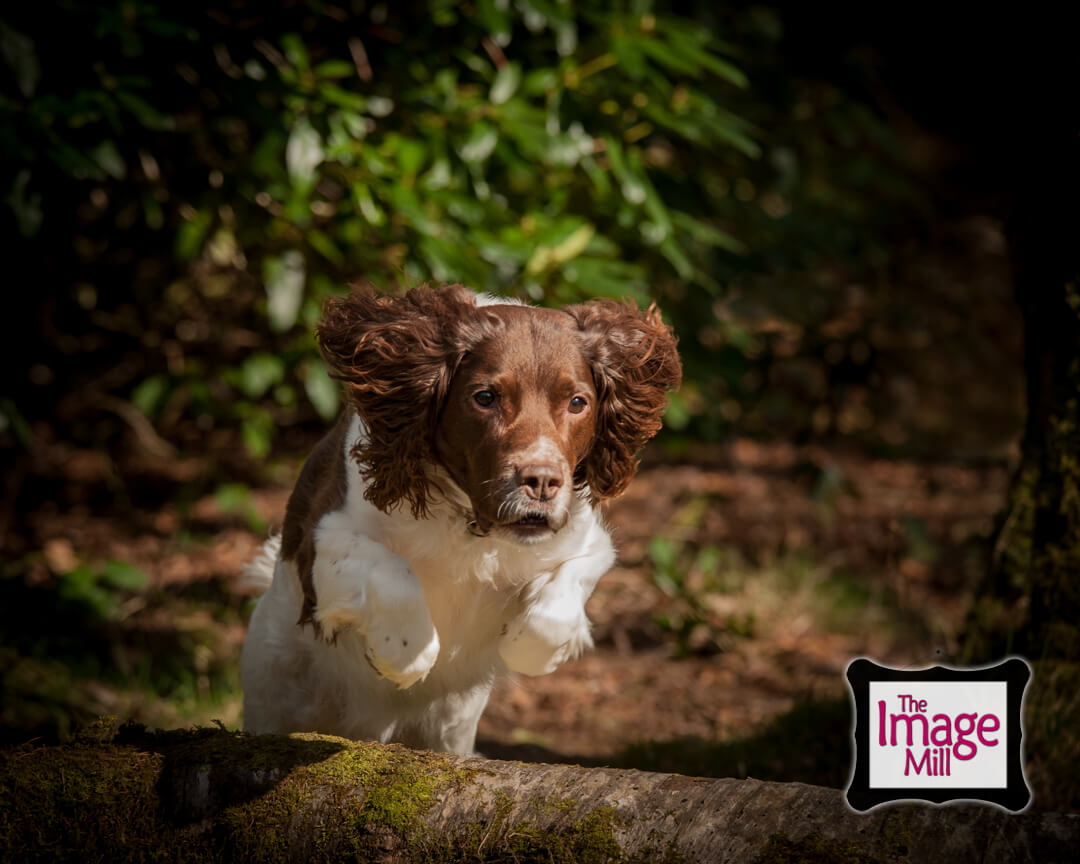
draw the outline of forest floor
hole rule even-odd
[[[952,657],[972,591],[986,564],[987,542],[1010,478],[1005,462],[966,466],[885,460],[822,447],[742,441],[693,454],[693,464],[651,462],[608,511],[620,557],[588,603],[597,648],[546,677],[509,679],[498,684],[480,727],[480,748],[487,756],[620,765],[697,774],[793,779],[843,786],[848,772],[849,713],[843,672],[850,659],[863,655],[896,665],[921,666]],[[159,727],[220,722],[232,729],[242,724],[237,662],[253,602],[238,577],[268,531],[279,525],[299,460],[283,460],[265,485],[228,485],[188,499],[166,490],[208,470],[205,459],[123,466],[142,504],[117,517],[98,505],[120,494],[110,462],[99,453],[55,442],[39,448],[37,470],[64,490],[67,506],[46,503],[29,517],[34,549],[25,578],[1,580],[3,699],[0,723],[9,742],[36,734],[61,737],[84,718],[104,712]]]

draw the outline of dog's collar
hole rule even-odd
[[[470,534],[477,537],[487,537],[490,533],[490,528],[483,528],[480,524],[479,520],[474,510],[461,504],[448,495],[445,500],[455,512],[464,522],[467,529]]]
[[[473,509],[460,503],[458,497],[469,500],[467,495],[456,482],[450,473],[445,467],[438,465],[436,469],[438,475],[435,486],[441,490],[443,499],[457,515],[463,520],[468,531],[472,535],[478,537],[488,537],[491,529],[482,527],[478,517]],[[450,488],[447,488],[441,484],[445,484]]]

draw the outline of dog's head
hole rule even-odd
[[[433,464],[440,465],[469,498],[476,527],[482,533],[493,530],[522,542],[540,541],[566,525],[575,488],[587,485],[594,502],[624,490],[636,470],[635,454],[659,429],[667,392],[680,384],[681,372],[675,337],[654,306],[642,312],[631,302],[600,300],[556,310],[511,304],[477,305],[477,296],[458,285],[439,289],[419,287],[396,299],[362,292],[328,302],[318,333],[319,343],[334,375],[344,382],[346,398],[364,420],[369,434],[352,449],[367,484],[366,497],[384,512],[406,500],[417,518],[425,516],[432,498]]]

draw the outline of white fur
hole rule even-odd
[[[265,542],[256,556],[242,571],[240,582],[240,586],[252,591],[264,592],[270,585],[273,578],[275,566],[280,552],[281,540],[281,534],[274,534]]]
[[[273,537],[248,571],[266,572],[266,554],[277,557],[272,583],[254,611],[242,659],[245,728],[254,733],[312,731],[468,754],[473,753],[477,724],[497,675],[507,671],[530,675],[545,674],[592,645],[583,605],[615,558],[610,536],[583,493],[573,497],[566,527],[539,542],[526,545],[495,533],[482,538],[469,533],[466,526],[467,497],[441,472],[438,480],[454,500],[435,502],[428,519],[414,520],[404,505],[385,515],[363,498],[363,481],[348,451],[365,430],[354,416],[346,439],[347,493],[342,509],[325,514],[316,526],[313,577],[317,600],[315,617],[332,642],[318,638],[311,627],[297,626],[303,598],[295,564],[281,560]]]

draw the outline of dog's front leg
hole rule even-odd
[[[365,638],[365,657],[378,674],[404,690],[425,678],[435,663],[439,652],[439,639],[426,604],[422,587],[406,560],[373,540],[334,524],[332,518],[320,525],[316,533],[312,574],[316,597],[315,620],[329,637],[352,628]]]
[[[550,673],[565,661],[575,658],[592,645],[589,622],[584,607],[598,580],[614,563],[614,551],[605,533],[588,552],[563,564],[548,579],[538,578],[523,593],[524,611],[510,622],[499,644],[499,652],[508,669],[517,673],[534,676]]]

